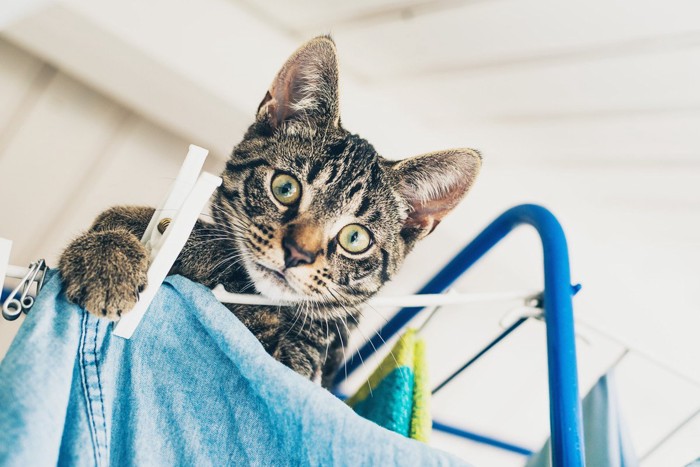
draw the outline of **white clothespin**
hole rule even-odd
[[[195,145],[190,145],[189,152],[167,197],[154,214],[141,241],[150,251],[150,265],[147,275],[149,284],[140,295],[139,300],[133,309],[122,317],[115,327],[114,334],[127,339],[131,337],[186,242],[202,210],[214,191],[222,182],[221,178],[205,172],[199,175],[208,151]],[[166,217],[172,219],[162,235],[157,228],[159,222]]]

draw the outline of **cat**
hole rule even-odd
[[[223,183],[212,198],[210,220],[199,220],[170,273],[179,274],[211,288],[221,283],[230,292],[253,292],[294,304],[282,307],[227,304],[274,358],[306,377],[329,388],[343,360],[344,347],[360,316],[360,306],[377,292],[392,277],[416,242],[428,235],[468,192],[481,168],[481,155],[473,149],[453,149],[392,161],[382,158],[368,141],[344,129],[339,115],[337,54],[335,44],[329,36],[320,36],[304,44],[285,62],[259,106],[254,122],[234,149],[222,175]],[[146,207],[113,207],[98,216],[89,230],[70,243],[58,260],[67,299],[96,315],[115,321],[133,307],[146,283],[148,253],[139,241],[155,209]]]

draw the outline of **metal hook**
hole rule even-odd
[[[503,315],[499,321],[499,326],[504,329],[509,327],[522,318],[534,318],[541,321],[544,317],[544,310],[543,293],[538,293],[524,299],[524,304],[511,310]],[[588,346],[591,346],[591,340],[587,333],[577,329],[574,336]],[[580,284],[577,284],[572,287],[572,295],[575,295],[581,288]]]
[[[524,298],[521,305],[514,308],[504,314],[499,321],[499,326],[503,329],[508,328],[521,319],[526,318],[532,318],[541,319],[543,316],[543,293],[538,293]]]
[[[499,321],[499,326],[504,329],[510,327],[517,321],[523,318],[533,318],[540,319],[543,315],[543,311],[540,307],[526,305],[522,305],[511,310],[503,315]]]
[[[21,288],[24,292],[24,287],[30,277],[31,277],[35,270],[37,263],[31,263],[28,271],[26,274],[4,302],[2,309],[2,314],[5,319],[9,321],[12,321],[18,318],[22,311],[23,307],[22,302],[15,297],[20,293]]]

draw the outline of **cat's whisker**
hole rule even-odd
[[[233,241],[232,237],[228,236],[208,236],[206,237],[198,237],[197,240],[197,245],[200,245],[216,241]]]
[[[241,265],[243,259],[242,255],[238,255],[219,275],[219,277],[224,277],[231,267],[233,267]]]
[[[233,259],[237,260],[241,258],[242,258],[242,254],[239,252],[234,251],[232,252],[227,254],[218,262],[213,266],[212,265],[211,269],[214,270],[217,268],[222,264]]]
[[[301,313],[301,308],[299,307],[294,307],[295,311],[294,317],[295,316],[294,320],[292,324],[288,329],[287,332],[282,336],[285,337],[288,335],[288,334],[294,327]]]
[[[230,237],[233,232],[232,231],[220,230],[209,229],[204,232],[198,232],[192,235],[192,239],[206,238],[214,236],[226,237]]]
[[[388,319],[383,315],[374,307],[367,301],[365,301],[360,304],[364,307],[370,308],[386,325],[388,323]],[[339,293],[347,299],[347,297],[342,291],[338,290],[335,291]],[[358,292],[360,292],[355,289],[351,287],[349,288],[353,291]],[[338,283],[332,282],[338,287],[340,287]]]
[[[348,314],[349,317],[352,318],[355,323],[356,327],[356,328],[361,334],[365,342],[369,342],[372,347],[374,351],[376,354],[378,350],[374,344],[374,342],[373,344],[370,338],[369,340],[360,327],[359,322],[355,316],[351,314]],[[357,310],[361,317],[362,317],[362,314],[360,310]]]
[[[347,380],[348,375],[347,370],[347,357],[343,340],[341,331],[340,330],[337,324],[337,321],[333,321],[334,324],[337,330],[339,339],[340,339],[343,356],[343,363],[344,367],[345,379]]]
[[[231,212],[215,204],[211,205],[212,212],[216,212],[220,213],[226,217],[229,222],[233,225],[237,225],[241,227],[247,227],[246,223],[245,223],[238,214],[239,213]],[[217,224],[218,227],[221,227],[221,224]],[[213,216],[208,216],[211,217],[216,220]]]
[[[398,362],[393,352],[393,349],[387,345],[387,343],[381,335],[378,330],[373,331],[379,338],[383,343],[385,347],[389,348],[389,352],[394,362],[397,367],[399,366]],[[371,342],[369,343],[373,348],[376,353],[377,349],[374,345],[370,339],[367,339],[365,335],[365,341]],[[358,331],[362,332],[359,326],[359,322],[355,319],[357,326]],[[364,317],[360,308],[357,310],[361,317]],[[328,287],[326,287],[329,292],[333,295],[333,291]],[[342,292],[338,290],[334,291],[342,295]],[[344,308],[344,306],[339,301],[339,305]],[[351,315],[349,312],[348,314],[350,317]],[[334,281],[333,284],[338,285],[334,283]],[[363,305],[367,305],[366,303]],[[369,307],[373,309],[373,307]]]
[[[328,317],[324,315],[323,317],[325,322],[326,328],[325,327],[326,337],[326,344],[325,348],[324,357],[322,361],[324,365],[328,357],[328,353],[330,342],[330,333],[329,326]]]
[[[229,224],[219,224],[210,228],[211,231],[222,232],[233,232],[237,229],[242,231],[247,230],[248,226],[246,223],[240,222],[232,222]]]
[[[216,273],[217,268],[218,268],[226,262],[231,261],[232,263],[228,265],[226,269],[219,274],[218,273],[219,277],[222,277],[224,272],[233,264],[238,264],[243,256],[239,253],[236,253],[227,255],[213,266],[211,268],[212,273]]]
[[[242,288],[241,292],[244,293],[252,289],[253,290],[255,290],[255,286],[254,282],[250,281],[248,281],[248,283]]]
[[[359,327],[359,323],[353,316],[351,312],[341,303],[339,303],[344,310],[347,316],[352,317],[357,325],[356,328],[362,335],[366,342],[367,338]],[[346,321],[341,317],[340,319],[343,324],[348,332],[348,336],[350,336],[351,332],[348,326]],[[371,385],[369,377],[368,376],[367,382],[371,396],[373,395],[373,391]],[[362,367],[367,368],[364,360],[360,353],[358,355],[360,358]],[[328,292],[334,297],[333,291],[327,287]],[[347,373],[346,378],[347,380]]]
[[[237,224],[225,225],[207,225],[206,228],[205,233],[215,233],[234,234],[240,231],[246,230],[247,226],[241,223],[240,224],[236,223]]]
[[[233,215],[237,213],[231,211],[235,208],[232,205],[228,204],[224,207],[220,205],[213,203],[209,206],[211,207],[209,208],[213,210],[212,212],[218,212],[227,215]],[[241,219],[237,217],[236,217],[239,221]]]
[[[399,368],[399,364],[393,352],[393,349],[388,344],[378,330],[373,331],[382,342],[384,347],[389,348],[389,355],[391,355],[393,361],[397,368],[398,366]],[[371,341],[370,339],[369,341],[373,348],[376,353],[378,350]],[[364,315],[360,310],[360,317],[364,319]]]
[[[195,241],[200,239],[221,238],[232,240],[236,237],[236,233],[234,232],[212,232],[194,238]]]
[[[304,329],[307,318],[309,314],[307,309],[308,307],[308,301],[304,300],[302,303],[304,317],[301,328],[300,329],[297,333],[296,337],[298,337],[302,329],[303,330]]]
[[[369,389],[370,395],[371,396],[373,396],[373,391],[371,385],[370,379],[371,373],[370,373],[367,378],[367,384]],[[364,360],[360,353],[356,354],[360,357],[361,362],[361,366],[365,369],[369,367],[366,365]],[[351,332],[347,324],[347,320],[341,319],[341,321],[345,327],[347,331],[349,336]],[[366,337],[358,327],[357,329],[362,335],[365,340],[367,340]],[[351,316],[353,315],[349,315],[347,316]]]

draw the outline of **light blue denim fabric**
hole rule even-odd
[[[59,274],[54,274],[46,284],[0,367],[0,466],[87,465],[349,465],[463,465],[459,459],[400,436],[363,419],[321,387],[311,383],[268,356],[254,336],[203,287],[178,276],[168,278],[130,341],[111,335],[112,323],[97,319],[64,300]]]

